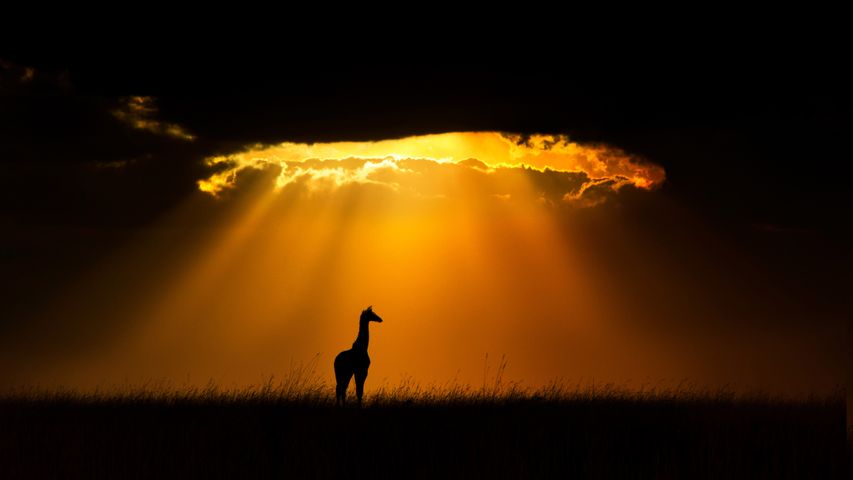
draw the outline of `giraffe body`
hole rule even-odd
[[[346,393],[351,378],[355,376],[356,390],[359,407],[362,402],[364,384],[371,361],[367,352],[369,341],[369,321],[382,322],[381,318],[372,311],[372,306],[361,313],[359,324],[359,333],[351,349],[343,351],[337,355],[334,361],[334,366],[336,381],[336,404],[344,405],[346,400]]]

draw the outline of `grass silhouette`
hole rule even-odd
[[[704,391],[684,384],[681,388],[628,390],[609,385],[594,387],[557,382],[532,390],[504,380],[505,358],[494,371],[486,367],[481,387],[454,383],[422,386],[410,378],[369,391],[363,409],[334,407],[334,387],[316,375],[316,360],[296,365],[282,378],[271,377],[256,387],[227,389],[212,383],[203,388],[176,388],[162,382],[132,389],[116,387],[93,392],[30,389],[13,391],[0,399],[0,478],[147,478],[169,476],[216,478],[487,478],[843,478],[847,459],[845,392],[823,397],[788,399],[763,395],[737,395],[728,391]]]

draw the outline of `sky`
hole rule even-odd
[[[534,387],[556,379],[570,384],[611,383],[632,388],[688,382],[701,387],[802,395],[834,391],[847,382],[850,253],[842,137],[849,125],[845,98],[817,73],[808,83],[773,71],[734,71],[702,65],[645,76],[629,71],[549,66],[522,68],[501,63],[332,64],[300,61],[255,63],[237,59],[83,56],[59,52],[0,55],[0,229],[0,374],[5,388],[31,385],[89,387],[146,383],[251,385],[317,357],[318,373],[331,381],[331,359],[355,340],[359,312],[370,304],[386,321],[371,327],[369,390],[409,378],[422,383],[482,383],[485,367],[506,356],[506,378]]]

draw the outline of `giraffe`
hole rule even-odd
[[[357,337],[351,349],[343,351],[337,355],[334,361],[334,367],[337,385],[336,390],[336,404],[345,405],[346,393],[351,377],[355,376],[358,405],[361,406],[363,393],[363,388],[370,363],[370,359],[367,352],[369,340],[369,322],[380,322],[384,321],[372,309],[372,305],[362,311],[359,322],[359,329]]]

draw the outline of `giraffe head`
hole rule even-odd
[[[380,323],[384,320],[380,317],[372,310],[372,306],[370,306],[361,312],[361,320],[369,322],[371,321]]]

